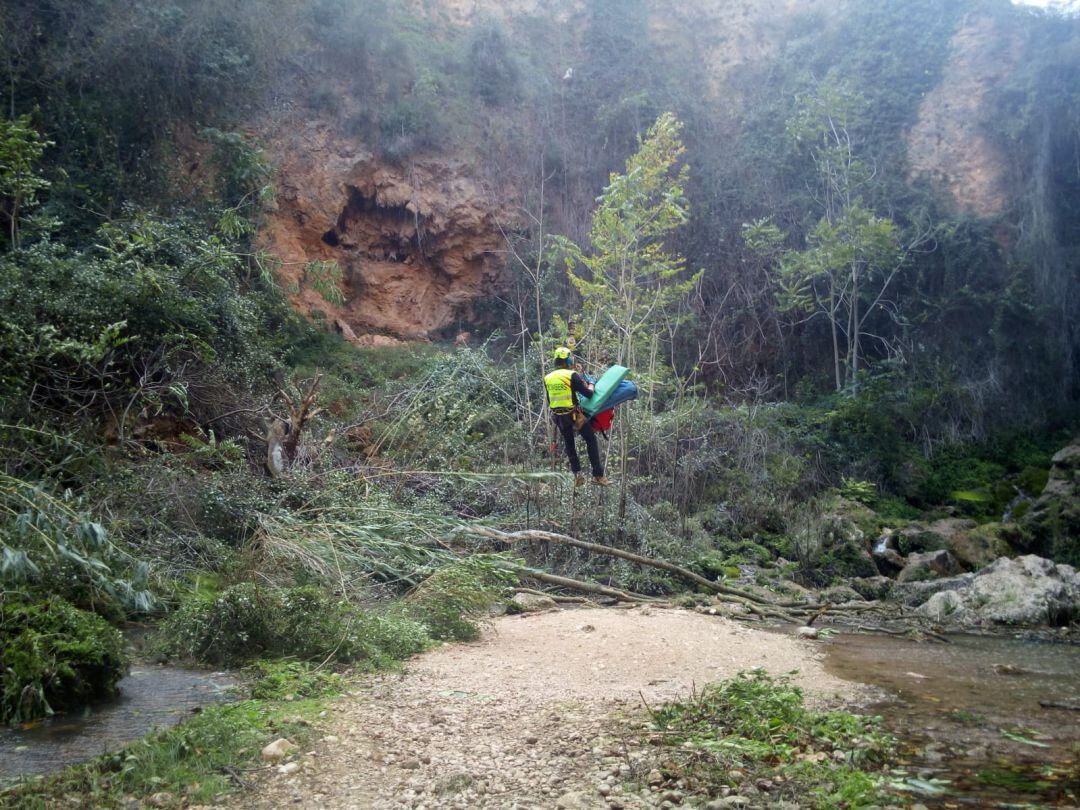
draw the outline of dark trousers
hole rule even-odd
[[[572,415],[558,415],[554,417],[557,426],[563,437],[566,451],[572,470],[575,474],[581,471],[581,462],[576,447]],[[594,477],[600,477],[604,475],[596,434],[587,421],[578,434],[585,440],[589,459]]]

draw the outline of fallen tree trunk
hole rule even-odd
[[[780,610],[795,608],[801,611],[812,611],[820,609],[822,605],[784,602],[776,602],[754,594],[714,582],[682,567],[665,561],[652,559],[616,548],[584,541],[565,535],[536,530],[505,532],[487,527],[475,526],[464,526],[457,532],[513,544],[522,541],[541,542],[571,546],[597,554],[624,559],[637,564],[673,573],[713,593],[733,597],[739,600],[763,606],[769,609]]]
[[[533,579],[548,584],[588,593],[600,595],[615,599],[622,602],[644,603],[656,601],[650,597],[626,592],[598,584],[555,575],[536,569],[525,567],[513,567],[524,578]]]
[[[547,591],[532,588],[522,587],[515,589],[519,592],[551,598],[558,603],[583,604],[594,604],[586,597],[581,597],[569,596]]]

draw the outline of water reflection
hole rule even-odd
[[[0,779],[39,774],[87,760],[105,752],[114,751],[143,736],[154,728],[174,725],[190,715],[193,709],[226,698],[236,681],[227,673],[212,673],[168,667],[136,666],[120,683],[121,694],[118,700],[86,708],[81,712],[47,719],[23,728],[0,730]]]

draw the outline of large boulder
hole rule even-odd
[[[991,523],[955,533],[949,543],[949,549],[953,555],[965,568],[976,570],[983,568],[1001,557],[1013,556],[1015,552],[1006,538],[1008,531],[1001,523]]]
[[[846,577],[871,577],[879,573],[871,554],[869,538],[877,536],[880,530],[880,518],[870,509],[856,502],[838,497],[831,508],[821,519],[819,539],[822,545],[822,551],[829,561],[829,567],[834,575]]]
[[[894,581],[887,576],[875,576],[877,577],[856,578],[850,581],[850,586],[866,600],[873,601],[885,599],[889,596],[894,586]]]
[[[1030,510],[1009,533],[1009,542],[1020,550],[1031,552],[1073,565],[1080,565],[1080,441],[1077,441],[1055,454],[1047,483],[1042,493]]]
[[[1080,575],[1071,567],[1032,555],[1014,559],[1002,558],[970,577],[965,586],[935,592],[914,612],[939,622],[957,625],[983,624],[1028,625],[1063,625],[1080,616]]]
[[[901,583],[895,583],[890,593],[889,598],[909,607],[915,607],[923,605],[935,594],[948,591],[960,591],[969,587],[976,575],[968,573],[957,576],[925,581],[912,581]]]
[[[906,565],[897,577],[897,582],[905,582],[922,581],[954,576],[961,572],[960,566],[956,559],[949,551],[943,549],[922,553],[913,553],[908,556]]]
[[[541,594],[525,592],[516,592],[510,601],[510,606],[511,612],[520,613],[540,612],[557,608],[557,604],[555,600],[549,596]]]

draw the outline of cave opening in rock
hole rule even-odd
[[[333,247],[340,247],[356,253],[362,258],[373,261],[412,264],[423,262],[426,258],[422,249],[424,232],[424,217],[415,214],[404,205],[382,205],[374,196],[366,195],[355,187],[350,187],[348,200],[339,217],[335,227],[324,234],[321,241]]]

